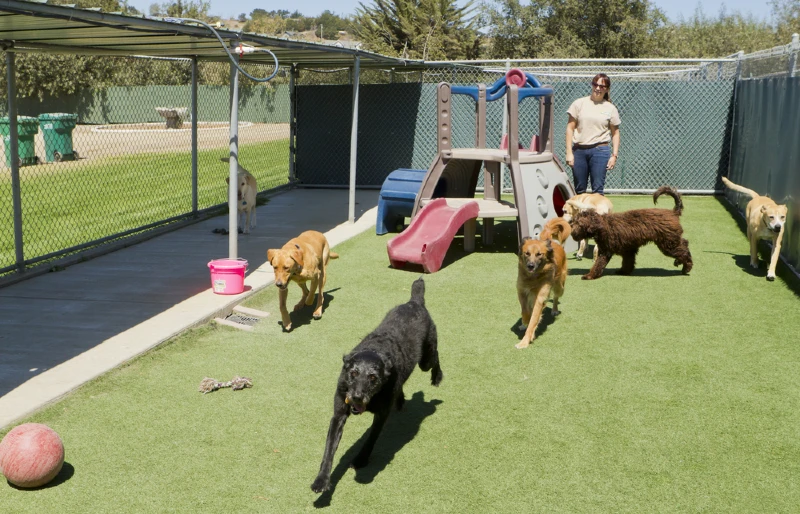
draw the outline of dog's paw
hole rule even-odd
[[[443,379],[443,373],[440,368],[437,367],[432,373],[431,382],[432,385],[438,387],[441,382]]]
[[[529,342],[525,341],[521,341],[521,342],[516,344],[515,347],[515,348],[519,349],[523,349],[527,348],[530,344]]]
[[[283,325],[283,331],[288,332],[290,332],[292,329],[292,324],[290,323]]]
[[[328,490],[330,487],[330,481],[328,477],[318,476],[312,484],[311,489],[316,493],[321,493]]]
[[[240,234],[244,233],[243,229],[242,228],[238,228],[237,231]]]
[[[751,267],[755,269],[758,269],[759,265],[758,266],[758,262],[752,262],[751,260],[750,267]]]
[[[551,312],[554,317],[559,315],[560,313],[561,315],[561,311],[557,310],[551,310]]]
[[[771,282],[775,280],[775,275],[769,275],[769,273],[766,277],[766,280]]]
[[[576,252],[575,256],[576,260],[578,260],[579,261],[583,259],[583,257],[580,253]]]
[[[594,278],[589,274],[584,274],[586,275],[582,275],[581,278],[583,280],[593,280]]]
[[[299,311],[304,307],[305,303],[304,301],[301,301],[293,307],[293,312],[295,312]]]
[[[526,324],[528,323],[520,322],[520,324],[518,326],[520,330],[526,330],[528,325]]]

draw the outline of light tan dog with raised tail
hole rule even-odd
[[[774,281],[776,276],[775,272],[780,253],[781,245],[788,209],[786,205],[780,205],[766,196],[760,195],[754,191],[732,182],[725,177],[721,177],[723,182],[728,188],[751,197],[751,199],[746,206],[747,237],[750,244],[750,266],[758,269],[758,240],[763,239],[772,241],[772,252],[766,278],[769,281]]]

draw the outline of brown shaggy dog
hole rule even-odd
[[[682,238],[683,230],[679,220],[683,207],[680,194],[674,189],[668,186],[662,186],[653,195],[654,204],[660,195],[665,194],[672,196],[675,201],[674,210],[658,209],[641,209],[612,214],[599,214],[593,211],[586,211],[576,214],[571,224],[573,237],[577,239],[593,238],[598,246],[598,257],[588,274],[582,276],[582,279],[596,279],[601,276],[612,255],[621,255],[623,260],[619,274],[628,275],[634,270],[636,255],[640,247],[653,241],[663,254],[675,258],[674,265],[683,264],[682,272],[687,275],[692,268],[693,263],[687,240]]]

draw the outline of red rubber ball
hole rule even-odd
[[[56,432],[46,425],[35,423],[26,423],[16,427],[6,434],[0,443],[0,471],[10,483],[22,488],[32,488],[45,485],[58,475],[64,463],[64,448],[62,440]]]

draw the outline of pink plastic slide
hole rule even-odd
[[[387,249],[391,265],[395,268],[401,268],[408,262],[422,265],[425,272],[434,273],[440,269],[446,253],[459,228],[467,221],[478,217],[479,207],[477,202],[469,202],[458,208],[449,207],[445,198],[436,198],[422,208],[406,229],[400,234],[387,242]]]

